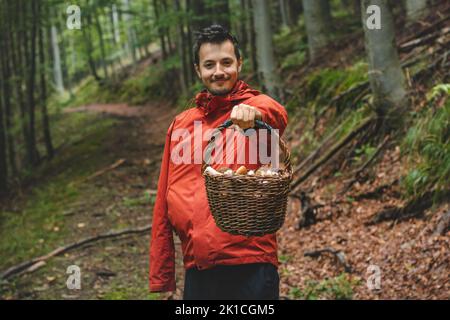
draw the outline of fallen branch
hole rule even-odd
[[[307,227],[316,223],[316,211],[320,208],[325,206],[322,204],[314,204],[311,199],[306,193],[302,191],[298,194],[292,196],[299,199],[301,203],[301,207],[300,218],[297,228],[297,230]]]
[[[96,172],[93,174],[85,178],[82,178],[78,180],[73,181],[71,184],[76,185],[87,181],[102,175],[107,172],[113,170],[126,162],[126,159],[120,159],[116,161],[116,162],[109,166]]]
[[[447,50],[435,60],[424,68],[418,71],[412,76],[412,80],[415,81],[417,81],[419,77],[426,75],[426,73],[431,71],[438,66],[438,64],[442,62],[444,64],[450,52],[450,50]]]
[[[394,179],[393,181],[387,184],[384,184],[371,191],[354,196],[355,200],[370,199],[376,199],[380,197],[385,190],[390,188],[393,186],[398,184],[399,183],[399,179]]]
[[[101,175],[118,167],[124,163],[125,163],[126,159],[120,159],[108,167],[101,170],[100,170],[84,179],[84,181],[86,181],[97,177]]]
[[[325,248],[323,249],[316,250],[310,251],[306,251],[304,254],[305,257],[310,257],[314,258],[318,257],[323,253],[330,253],[334,255],[338,260],[344,268],[345,273],[349,273],[353,272],[351,267],[346,261],[344,252],[331,248]]]
[[[147,231],[151,229],[151,225],[147,225],[140,228],[131,228],[125,229],[118,231],[110,231],[106,233],[86,238],[77,242],[64,246],[58,248],[45,255],[23,262],[17,265],[13,266],[6,270],[0,273],[0,279],[6,279],[16,274],[23,272],[36,270],[38,268],[37,265],[41,266],[45,264],[44,262],[52,257],[65,253],[71,250],[86,244],[89,243],[104,239],[116,237],[127,234],[140,233]]]
[[[440,27],[440,25],[450,19],[450,15],[445,15],[444,18],[433,23],[433,24],[426,28],[422,30],[418,33],[416,33],[412,35],[403,41],[399,46],[401,46],[405,44],[430,33],[430,31],[432,31]]]
[[[439,31],[430,34],[426,34],[425,36],[417,38],[413,40],[406,42],[399,46],[399,51],[407,51],[416,47],[425,45],[437,38],[441,36],[445,35],[449,32],[450,28],[444,28],[441,30],[437,30]]]
[[[406,205],[402,207],[394,207],[388,208],[374,215],[371,220],[365,223],[365,225],[371,225],[390,220],[401,221],[413,218],[418,217],[423,214],[423,212],[429,208],[433,205],[433,192],[428,192],[420,197],[416,199],[411,201]]]
[[[313,173],[319,168],[333,157],[338,151],[349,143],[356,136],[362,131],[366,129],[368,125],[372,124],[373,118],[369,117],[364,120],[357,128],[349,133],[343,138],[332,146],[327,153],[323,156],[315,163],[301,176],[293,182],[291,187],[295,192],[295,189],[298,185],[306,180]]]

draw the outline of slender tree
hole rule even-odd
[[[39,40],[39,63],[40,85],[40,101],[42,113],[42,127],[47,156],[50,160],[54,155],[54,149],[51,136],[50,128],[50,124],[47,107],[47,87],[46,66],[47,66],[45,54],[44,37],[44,32],[45,25],[41,16],[39,27],[39,32],[38,36]],[[75,50],[72,49],[74,53]],[[42,10],[39,11],[42,12]]]
[[[4,107],[6,103],[4,96],[5,82],[9,81],[9,75],[4,70],[6,65],[4,56],[2,57],[0,63],[0,194],[6,193],[7,189],[8,179],[8,175],[6,137],[6,131],[4,117]],[[6,33],[0,33],[0,47],[7,48]],[[3,30],[4,26],[3,16],[0,22],[0,26]],[[0,12],[5,9],[1,4],[0,6]]]
[[[392,14],[388,5],[387,0],[362,0],[361,13],[362,11],[362,21],[364,29],[366,50],[369,66],[369,78],[372,91],[374,98],[374,105],[378,114],[383,121],[386,129],[390,129],[396,126],[401,118],[403,109],[406,105],[406,89],[405,78],[401,68],[395,43],[395,32]],[[370,5],[377,5],[381,10],[380,15],[382,28],[378,29],[369,29],[367,23],[369,16],[366,9]]]
[[[259,80],[258,63],[257,52],[256,41],[255,22],[255,18],[252,1],[250,0],[244,0],[247,4],[248,11],[249,17],[247,27],[248,33],[249,43],[251,62],[253,72],[257,75],[257,79]]]
[[[39,13],[38,10],[38,2],[34,0],[31,4],[32,23],[31,27],[30,44],[30,50],[27,61],[29,67],[28,74],[27,96],[28,110],[28,126],[29,134],[27,144],[27,159],[29,165],[36,165],[39,157],[37,152],[35,126],[35,96],[34,98],[36,79],[36,38],[38,26],[37,22]],[[27,49],[27,44],[24,45]]]
[[[259,71],[263,85],[271,96],[277,99],[280,99],[280,91],[278,78],[276,73],[272,39],[272,31],[270,27],[269,6],[269,0],[253,0],[254,15],[259,18],[254,20],[255,24],[257,55]]]
[[[153,0],[153,6],[155,22],[157,27],[158,34],[160,41],[160,45],[161,47],[163,60],[167,60],[166,59],[168,55],[168,50],[166,45],[166,41],[160,17],[160,12],[159,1],[155,0]]]
[[[321,49],[327,45],[330,25],[330,20],[329,7],[325,4],[328,2],[321,0],[303,0],[303,5],[305,22],[306,30],[308,41],[308,45],[310,56],[311,61],[314,61],[317,57],[318,53]]]
[[[422,16],[426,13],[427,5],[427,1],[425,0],[405,0],[406,11],[407,13],[407,18],[412,21],[416,20]]]
[[[174,8],[177,15],[177,25],[178,29],[177,42],[177,46],[179,55],[181,62],[180,78],[180,82],[183,94],[186,94],[189,83],[188,82],[187,65],[188,61],[185,53],[186,49],[186,38],[184,30],[184,22],[182,9],[179,0],[173,0]]]

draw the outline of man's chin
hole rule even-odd
[[[208,91],[213,95],[220,96],[224,96],[231,92],[231,89],[227,88],[221,89],[207,88]]]

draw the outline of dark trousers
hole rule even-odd
[[[217,266],[211,269],[201,270],[194,268],[186,270],[185,277],[184,294],[183,299],[188,300],[279,300],[279,277],[277,269],[273,264],[267,263],[253,263],[249,264],[226,266]]]

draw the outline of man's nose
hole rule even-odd
[[[220,63],[217,63],[214,72],[214,77],[220,77],[224,76],[224,71],[223,73],[222,67]]]

